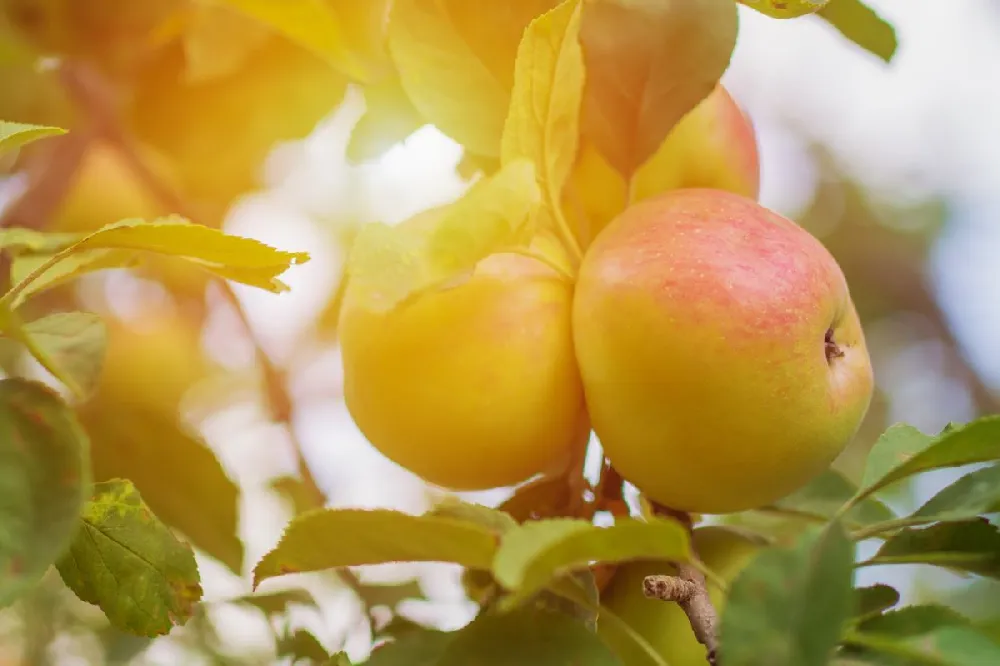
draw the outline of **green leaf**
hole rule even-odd
[[[880,58],[887,63],[891,61],[898,47],[898,41],[894,27],[882,18],[870,7],[859,0],[832,0],[817,14],[831,25],[849,40]]]
[[[6,606],[39,581],[45,572],[67,548],[77,527],[77,518],[85,501],[90,480],[88,441],[72,410],[53,392],[41,384],[20,379],[0,379],[0,532],[0,607]]]
[[[354,666],[345,652],[338,652],[330,657],[330,659],[326,662],[327,666]]]
[[[402,602],[409,599],[420,599],[424,597],[423,591],[418,581],[412,580],[399,583],[384,583],[380,584],[364,583],[355,590],[369,607],[384,606],[393,610]]]
[[[237,574],[242,574],[244,548],[237,535],[237,508],[239,491],[210,449],[190,429],[179,422],[176,414],[163,412],[126,401],[105,399],[100,395],[80,409],[80,416],[90,436],[95,480],[103,481],[126,477],[135,484],[145,501],[160,520],[178,530],[195,546],[218,560]]]
[[[68,257],[89,250],[126,250],[151,252],[185,259],[221,276],[277,293],[288,289],[277,277],[292,265],[308,262],[308,254],[279,251],[253,239],[228,235],[219,230],[195,224],[175,215],[155,221],[127,220],[108,225],[79,239],[52,256],[14,286],[0,301],[8,305],[13,302],[37,279],[47,280],[46,273],[50,270],[60,271],[59,263]]]
[[[440,666],[440,661],[447,647],[456,636],[458,632],[446,632],[430,629],[421,628],[406,632],[395,640],[384,644],[375,648],[364,666]]]
[[[885,584],[876,584],[874,585],[855,589],[856,601],[855,617],[863,621],[884,611],[896,605],[900,600],[900,593],[894,588]]]
[[[62,128],[5,121],[0,121],[0,151],[8,151],[15,150],[27,144],[43,138],[65,134],[66,130]]]
[[[304,659],[322,663],[326,663],[330,656],[326,649],[310,631],[299,629],[290,635],[282,636],[277,643],[277,657],[292,657],[293,662],[299,659]]]
[[[863,649],[863,655],[878,655],[885,658],[875,663],[907,666],[911,664],[933,666],[965,666],[1000,663],[1000,646],[972,626],[970,621],[947,607],[934,605],[905,607],[871,619],[849,634],[846,639],[847,644]]]
[[[925,528],[913,528],[901,530],[886,541],[871,559],[861,565],[902,564],[928,564],[1000,579],[1000,533],[996,527],[983,518],[958,522],[938,523]]]
[[[346,156],[352,163],[357,164],[376,159],[427,123],[415,108],[403,89],[398,76],[392,76],[375,84],[364,87],[365,111],[352,130],[346,151]]]
[[[139,262],[135,252],[124,250],[89,250],[67,256],[52,265],[53,255],[26,254],[15,258],[11,266],[11,279],[14,284],[25,284],[17,295],[11,302],[11,308],[17,308],[29,298],[44,291],[60,286],[85,274],[108,269],[131,268]],[[29,276],[34,276],[29,280],[25,281]]]
[[[875,442],[867,458],[865,470],[860,486],[864,488],[873,484],[896,467],[908,461],[934,443],[934,437],[926,434],[907,424],[895,424],[887,429]]]
[[[526,30],[518,48],[510,106],[501,141],[501,157],[503,165],[524,158],[531,160],[535,167],[549,219],[556,220],[561,217],[561,195],[576,158],[584,80],[583,55],[579,40],[581,20],[581,4],[579,0],[566,0],[549,12],[533,20]]]
[[[986,417],[945,431],[928,442],[925,435],[908,426],[893,426],[881,437],[874,447],[864,477],[863,490],[856,496],[855,501],[862,499],[892,483],[916,474],[935,469],[954,467],[1000,459],[1000,415]]]
[[[486,613],[461,629],[451,632],[424,630],[409,633],[397,640],[375,649],[365,666],[623,666],[621,662],[599,638],[583,624],[567,615],[533,608],[519,608],[509,613],[500,614]]]
[[[62,579],[80,599],[100,607],[113,626],[145,637],[167,634],[175,624],[183,625],[189,619],[202,595],[198,570],[191,547],[181,541],[150,511],[131,482],[125,479],[95,484],[93,495],[82,511],[79,529],[68,553],[59,560],[57,567]]]
[[[99,315],[82,312],[68,312],[49,315],[23,325],[17,334],[40,363],[80,398],[89,396],[96,387],[103,365],[107,343],[107,328]]]
[[[364,64],[349,47],[349,42],[342,25],[330,4],[320,0],[284,0],[279,3],[272,0],[224,0],[228,4],[259,21],[303,47],[326,59],[337,69],[357,81],[366,82],[370,75]]]
[[[475,524],[486,528],[499,536],[517,526],[517,522],[508,514],[500,510],[490,508],[482,505],[466,502],[452,496],[446,496],[427,512],[427,515],[450,518]]]
[[[263,557],[254,570],[254,587],[269,578],[289,573],[315,571],[350,566],[396,562],[449,562],[472,568],[489,569],[496,549],[496,537],[490,530],[474,524],[445,517],[415,516],[390,510],[334,509],[318,509],[301,514],[290,522],[277,546]]]
[[[534,235],[533,214],[541,200],[531,161],[520,160],[509,164],[492,177],[477,182],[463,197],[452,204],[427,210],[396,226],[373,223],[363,225],[352,246],[348,262],[349,281],[345,294],[345,302],[378,312],[388,311],[421,294],[446,284],[461,274],[471,272],[479,261],[494,253],[527,245]]]
[[[583,131],[613,167],[627,178],[656,151],[679,120],[710,94],[729,65],[737,37],[738,17],[736,3],[731,0],[673,0],[657,2],[642,0],[593,0],[584,6],[581,39],[585,55],[586,77],[582,115]]]
[[[913,514],[913,518],[922,518],[928,521],[962,520],[984,514],[1000,512],[1000,464],[995,464],[967,474],[932,497]]]
[[[514,603],[539,591],[559,576],[585,567],[594,562],[616,562],[643,558],[687,561],[690,557],[690,547],[687,534],[683,527],[674,521],[658,519],[647,521],[628,519],[619,520],[612,527],[598,527],[587,521],[571,519],[550,519],[525,523],[507,532],[502,539],[493,564],[493,572],[497,581],[513,594],[509,603]]]
[[[251,606],[258,609],[269,617],[284,614],[288,611],[289,606],[297,605],[315,608],[317,604],[311,593],[303,589],[293,589],[267,593],[246,595],[225,600],[224,603]]]
[[[435,666],[571,666],[623,666],[621,662],[601,640],[582,623],[566,615],[541,610],[524,608],[511,613],[482,615],[454,636]]]
[[[810,530],[801,537],[797,544],[787,547],[776,547],[760,552],[732,582],[720,625],[721,644],[719,662],[728,666],[754,666],[765,663],[771,666],[826,666],[854,609],[855,595],[852,585],[854,547],[839,522],[831,522],[823,531]]]
[[[800,512],[826,519],[832,518],[844,504],[851,500],[857,492],[857,487],[841,474],[829,468],[805,486],[775,503],[772,507],[780,511]],[[857,525],[869,525],[894,519],[897,515],[887,506],[875,498],[867,498],[851,508],[843,518],[845,523]]]

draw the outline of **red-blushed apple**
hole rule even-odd
[[[375,448],[391,460],[433,484],[453,490],[480,490],[517,484],[537,474],[562,471],[589,431],[571,333],[572,284],[551,268],[534,259],[516,254],[495,254],[479,262],[472,277],[458,285],[424,294],[413,302],[388,312],[372,311],[355,297],[349,284],[346,290],[340,324],[346,404],[357,426]]]
[[[581,265],[574,301],[573,326],[576,352],[593,426],[610,460],[621,474],[654,501],[679,510],[711,514],[735,512],[765,505],[798,489],[828,466],[853,437],[868,407],[873,390],[873,374],[861,326],[842,271],[828,250],[802,227],[743,196],[718,190],[688,189],[667,193],[632,206],[610,223],[588,250]]]

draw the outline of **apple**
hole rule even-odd
[[[755,199],[759,196],[760,178],[759,153],[755,131],[748,117],[721,83],[673,128],[654,155],[638,169],[632,179],[632,203],[637,202],[670,190],[703,187],[729,191]],[[603,157],[591,142],[582,140],[572,175],[572,188],[566,189],[565,205],[571,215],[575,209],[581,209],[587,216],[592,238],[627,206],[627,182]]]
[[[676,574],[676,567],[668,562],[649,560],[641,560],[627,563],[619,567],[601,595],[601,604],[623,620],[648,642],[669,666],[706,666],[706,649],[695,637],[686,614],[677,604],[645,597],[642,584],[647,575]],[[732,529],[718,526],[708,526],[694,529],[692,543],[701,561],[725,582],[730,583],[761,548],[764,542]],[[618,655],[624,666],[638,666],[650,663],[649,658],[637,653],[639,649],[632,640],[626,640],[608,623],[603,623],[598,617],[598,633]],[[709,585],[709,596],[717,612],[721,613],[725,603],[724,591]]]
[[[480,490],[517,484],[541,473],[562,471],[569,462],[583,427],[589,433],[571,331],[572,285],[554,270],[533,258],[506,253],[493,255],[479,262],[470,278],[459,285],[428,293],[388,314],[367,308],[347,283],[339,325],[346,405],[360,431],[381,454],[433,484],[452,490]]]
[[[860,323],[841,268],[823,245],[803,228],[746,197],[719,190],[684,188],[633,205],[604,229],[587,251],[580,268],[573,309],[574,343],[593,427],[616,469],[651,499],[674,509],[718,515],[762,506],[795,491],[825,469],[851,440],[868,408],[873,389],[873,373]]]

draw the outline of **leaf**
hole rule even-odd
[[[490,508],[482,505],[466,502],[452,496],[446,496],[426,513],[431,516],[451,518],[462,521],[469,522],[484,527],[499,536],[505,533],[512,528],[517,526],[517,522],[509,515],[500,510]]]
[[[45,232],[27,228],[17,227],[0,228],[0,247],[14,255],[18,255],[24,252],[36,252],[49,253],[57,251],[65,247],[79,238],[79,234],[67,233]]]
[[[160,520],[178,530],[195,546],[218,560],[235,573],[242,574],[244,548],[237,535],[237,507],[239,491],[210,449],[187,427],[178,422],[176,414],[163,412],[123,399],[109,399],[99,395],[80,410],[80,416],[90,436],[95,479],[101,481],[126,477],[135,484],[145,501]]]
[[[509,531],[502,539],[493,564],[493,572],[497,581],[512,593],[511,603],[536,593],[559,576],[587,566],[592,562],[617,562],[642,558],[687,561],[690,557],[690,545],[684,528],[674,521],[657,519],[646,521],[623,518],[610,527],[598,527],[587,521],[571,519],[549,519],[525,523]]]
[[[338,70],[357,81],[366,82],[370,76],[364,64],[348,46],[349,42],[341,24],[331,5],[321,0],[284,0],[279,3],[272,0],[225,0],[229,5],[250,16],[305,48],[326,59]]]
[[[856,601],[855,617],[863,621],[874,615],[878,615],[897,604],[900,600],[900,593],[894,588],[885,584],[877,584],[855,589]]]
[[[529,21],[555,6],[556,0],[522,0],[500,3],[471,3],[466,0],[396,0],[393,4],[388,27],[388,48],[399,73],[402,85],[413,105],[425,119],[473,153],[487,157],[499,157],[504,124],[510,103],[515,57],[520,40]]]
[[[251,594],[225,600],[225,603],[250,606],[255,607],[269,617],[286,613],[290,605],[296,605],[316,608],[317,604],[311,593],[304,589],[293,589],[259,594]]]
[[[45,264],[53,261],[52,255],[23,255],[15,258],[11,267],[11,279],[14,284],[20,283],[37,271],[37,275],[30,279],[11,302],[11,308],[17,308],[30,297],[47,290],[60,286],[85,274],[102,270],[134,267],[138,262],[136,253],[128,250],[102,250],[82,251],[68,256],[46,269]]]
[[[349,282],[345,298],[372,311],[388,311],[424,292],[443,285],[462,273],[473,270],[477,263],[491,254],[527,245],[533,236],[532,214],[541,200],[532,165],[528,160],[520,160],[509,164],[492,177],[478,182],[453,204],[427,210],[394,227],[376,223],[363,225],[353,245],[348,261]]]
[[[379,158],[392,147],[408,137],[427,123],[413,105],[403,88],[398,76],[393,76],[379,82],[365,87],[365,111],[352,130],[346,151],[347,159],[356,164]]]
[[[90,481],[88,441],[72,410],[53,392],[41,384],[21,379],[0,379],[0,532],[0,607],[6,606],[39,581],[45,572],[67,548],[77,527],[77,517],[83,506]]]
[[[60,271],[59,263],[66,258],[84,251],[106,249],[142,251],[183,258],[197,263],[206,269],[255,287],[275,292],[285,291],[288,287],[276,278],[292,265],[308,261],[308,254],[279,251],[253,239],[229,235],[219,230],[195,224],[175,215],[152,222],[137,220],[126,220],[108,225],[63,248],[19,282],[0,299],[0,303],[11,304],[37,279],[47,280],[46,274],[49,270]]]
[[[934,605],[923,605],[906,607],[871,619],[847,636],[846,643],[862,648],[865,654],[885,655],[886,660],[876,662],[896,665],[915,664],[938,666],[969,666],[973,664],[987,664],[1000,663],[1000,646],[972,626],[970,621],[947,607]]]
[[[581,0],[566,0],[554,9],[532,21],[525,32],[518,49],[510,107],[505,123],[501,143],[501,158],[503,165],[525,157],[533,162],[550,219],[555,220],[561,218],[560,203],[562,191],[569,177],[577,153],[581,103],[584,84],[583,55],[579,40],[581,17]]]
[[[446,649],[458,632],[449,632],[420,628],[405,633],[394,641],[375,647],[364,666],[440,666],[440,660]]]
[[[330,657],[330,659],[326,662],[327,666],[354,666],[345,652],[338,652]]]
[[[190,84],[204,83],[235,73],[244,65],[251,53],[264,44],[271,34],[268,28],[258,20],[237,11],[230,5],[209,3],[196,3],[186,11],[181,43],[185,59],[184,80]]]
[[[870,7],[859,0],[831,0],[828,4],[819,10],[818,15],[831,25],[849,40],[880,58],[887,63],[891,61],[897,50],[898,42],[894,27],[882,18]]]
[[[802,512],[828,519],[832,518],[843,505],[852,499],[858,489],[846,478],[835,470],[828,469],[805,486],[775,503],[773,507],[782,511]],[[873,497],[860,502],[849,510],[843,518],[845,522],[858,525],[868,525],[895,519],[896,515],[888,506]]]
[[[165,635],[176,625],[183,625],[191,616],[202,594],[197,566],[190,546],[178,540],[172,533],[146,506],[134,484],[126,480],[115,480],[97,484],[81,515],[80,526],[68,553],[58,561],[57,568],[64,582],[82,600],[100,607],[113,625],[122,630],[144,636]]]
[[[581,622],[563,614],[533,609],[524,608],[510,613],[482,615],[457,633],[447,646],[435,666],[553,666],[623,666],[621,662],[601,640]]]
[[[852,587],[853,545],[838,522],[833,522],[821,531],[809,530],[794,546],[769,548],[756,555],[731,584],[720,624],[721,645],[719,661],[727,666],[748,666],[766,663],[770,666],[826,666],[854,609],[855,593]]]
[[[873,469],[871,456],[865,474],[864,490],[856,496],[855,501],[862,499],[890,484],[913,475],[930,470],[960,466],[1000,459],[1000,415],[986,417],[945,431],[929,442],[924,442],[923,437],[928,437],[908,426],[895,426],[885,433],[871,453],[882,444],[887,453],[896,450],[896,459],[882,453],[877,454],[876,465]]]
[[[336,509],[319,509],[304,513],[291,521],[277,546],[265,555],[254,569],[254,587],[268,578],[291,573],[323,570],[349,566],[395,562],[449,562],[472,568],[489,569],[496,549],[496,536],[490,531],[480,526],[450,518],[427,516],[415,516],[390,510]]]
[[[22,325],[19,335],[39,362],[79,397],[85,397],[91,394],[97,385],[103,365],[108,338],[107,329],[101,317],[95,314],[82,312],[65,312],[47,316]]]
[[[656,151],[676,123],[710,93],[728,67],[737,38],[738,16],[736,4],[730,0],[593,0],[584,6],[581,34],[587,76],[582,113],[583,132],[614,167],[627,178]]]
[[[48,126],[28,124],[6,121],[0,121],[0,151],[8,151],[15,150],[27,144],[43,138],[65,134],[66,130],[61,128]]]
[[[312,633],[303,629],[299,629],[290,635],[282,636],[277,642],[277,657],[292,657],[293,662],[299,659],[304,659],[324,663],[328,660],[330,656],[324,647]]]
[[[422,589],[418,581],[412,580],[400,583],[386,583],[380,584],[366,583],[359,586],[356,590],[369,607],[384,606],[393,610],[402,602],[409,599],[420,599],[424,597]]]
[[[519,523],[529,520],[554,516],[567,506],[571,492],[565,478],[553,477],[542,477],[518,488],[513,495],[497,508],[510,515]]]
[[[900,564],[926,564],[973,573],[994,578],[1000,578],[1000,533],[995,526],[982,518],[958,522],[938,523],[925,528],[912,528],[901,530],[886,541],[871,559],[861,565]]]
[[[905,424],[896,424],[888,428],[876,441],[869,453],[861,483],[862,488],[869,486],[899,465],[908,461],[917,454],[927,449],[934,441],[934,437],[925,434],[912,426]]]
[[[967,474],[942,490],[926,502],[913,514],[912,518],[922,518],[930,521],[962,520],[984,514],[1000,512],[1000,464],[995,464]]]

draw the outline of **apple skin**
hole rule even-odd
[[[601,596],[602,605],[630,625],[671,666],[706,666],[706,649],[696,639],[686,615],[677,604],[646,598],[643,592],[643,581],[647,575],[676,574],[676,567],[668,562],[642,560],[627,563],[619,567]],[[727,583],[731,582],[763,547],[763,542],[733,530],[715,526],[707,526],[693,530],[692,544],[703,563]],[[624,666],[644,666],[651,661],[631,640],[621,640],[617,632],[603,624],[598,617],[598,633],[619,656]],[[717,587],[709,585],[709,596],[717,612],[721,613],[725,603],[724,592]]]
[[[579,374],[574,355],[571,327],[572,285],[543,263],[521,255],[495,254],[480,262],[471,277],[461,285],[429,293],[412,303],[388,313],[373,312],[358,302],[348,284],[339,325],[344,372],[345,403],[355,422],[368,441],[385,456],[432,484],[456,491],[480,490],[517,484],[537,474],[565,469],[580,438],[581,427],[589,432]]]
[[[828,250],[802,227],[742,196],[718,190],[688,189],[674,191],[632,206],[609,225],[588,249],[581,266],[574,302],[573,323],[575,346],[593,427],[615,469],[653,500],[672,508],[696,513],[721,514],[759,507],[795,491],[828,466],[852,438],[868,408],[873,389],[873,374],[863,334],[843,273]]]
[[[755,199],[759,197],[760,181],[759,151],[755,131],[749,118],[721,83],[673,128],[655,154],[637,170],[633,178],[632,201],[637,202],[670,190],[686,188],[708,188],[726,190]],[[626,207],[627,187],[625,179],[610,165],[590,142],[584,140],[581,144],[572,176],[577,203],[567,196],[566,206],[571,212],[576,205],[583,208],[589,220],[591,237],[595,237],[605,225]]]

